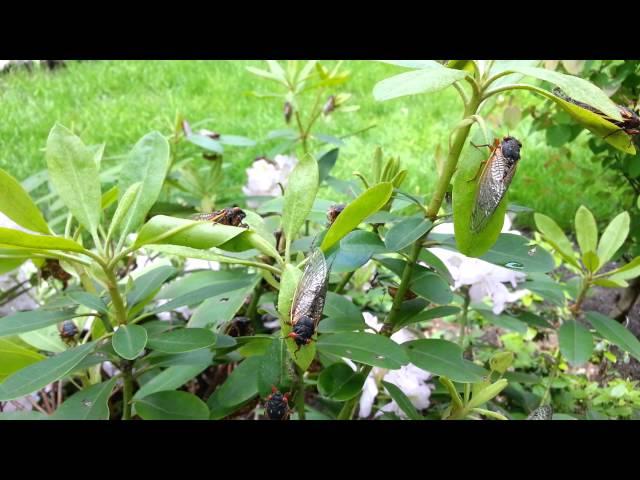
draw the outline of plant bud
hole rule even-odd
[[[293,113],[293,108],[290,102],[286,101],[284,105],[284,115],[285,121],[288,125],[289,124]]]
[[[335,110],[336,104],[336,100],[334,95],[330,95],[328,99],[323,108],[323,114],[326,116],[333,112]]]

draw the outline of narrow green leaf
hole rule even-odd
[[[394,225],[387,233],[384,240],[386,248],[392,251],[397,252],[407,247],[423,236],[432,226],[432,222],[420,215],[416,215],[408,218]]]
[[[388,382],[382,381],[383,385],[392,398],[400,408],[407,416],[411,420],[423,420],[424,418],[418,412],[408,397],[404,393],[400,388],[393,384]]]
[[[156,392],[177,389],[209,367],[212,361],[207,361],[199,364],[189,365],[184,365],[172,366],[164,370],[142,386],[133,396],[134,401],[143,398]]]
[[[618,280],[628,280],[636,277],[640,275],[640,255],[623,266],[610,272],[606,273]]]
[[[438,339],[421,339],[405,343],[403,346],[406,350],[412,363],[420,368],[438,375],[447,377],[454,381],[462,383],[471,383],[480,381],[488,372],[484,369],[473,363],[463,359],[462,355],[462,351],[459,346],[449,341]]]
[[[325,253],[334,245],[354,229],[368,217],[379,210],[386,205],[390,198],[394,188],[390,182],[384,182],[373,186],[365,191],[354,200],[347,205],[328,230],[321,244],[321,248]]]
[[[365,382],[366,378],[363,374],[355,372],[352,368],[344,363],[339,362],[331,365],[324,369],[320,374],[318,378],[318,390],[322,396],[327,397],[340,402],[346,401],[354,397],[360,393]]]
[[[102,299],[96,295],[86,292],[78,291],[67,293],[68,297],[80,304],[88,308],[96,311],[105,315],[109,313],[108,309],[106,305]]]
[[[87,343],[36,363],[16,372],[10,376],[0,384],[0,401],[6,401],[14,399],[30,394],[63,377],[69,373],[72,369],[94,350],[96,344],[92,343]]]
[[[443,66],[437,62],[433,60],[378,60],[382,62],[407,68],[415,69],[432,68],[443,68]]]
[[[586,317],[594,328],[601,336],[630,354],[640,362],[640,341],[626,328],[619,323],[597,312],[587,312]]]
[[[53,420],[108,420],[110,415],[108,405],[108,401],[118,378],[113,378],[107,381],[93,385],[74,394],[66,400],[49,418]]]
[[[365,333],[339,333],[341,334],[323,335],[318,339],[317,346],[320,351],[348,358],[358,362],[377,367],[392,369],[398,369],[403,365],[409,364],[409,360],[405,352],[402,347],[386,337],[378,335]]]
[[[166,280],[176,274],[177,270],[173,266],[163,265],[145,273],[135,280],[133,289],[127,297],[127,304],[129,308],[146,299],[160,288]]]
[[[4,170],[0,168],[0,211],[16,223],[21,226],[32,231],[47,234],[50,232],[49,228],[42,214],[29,195],[18,181]]]
[[[285,191],[282,218],[282,228],[287,242],[290,244],[307,217],[312,208],[319,186],[319,173],[318,164],[314,158],[309,155],[304,155],[292,172],[289,177]]]
[[[50,181],[58,194],[69,210],[82,226],[94,235],[96,234],[101,212],[101,189],[98,168],[95,161],[93,152],[83,144],[81,140],[70,131],[57,123],[51,131],[47,140],[46,157]]]
[[[588,361],[591,355],[593,348],[593,339],[591,333],[582,325],[573,320],[568,320],[563,323],[558,332],[560,349],[563,356],[573,365],[581,365]]]
[[[479,407],[495,397],[503,390],[507,387],[508,383],[507,379],[501,379],[492,384],[485,387],[477,393],[473,395],[471,400],[468,405],[470,409]]]
[[[69,239],[46,235],[39,235],[31,234],[11,229],[0,227],[0,246],[20,247],[22,248],[40,250],[59,250],[75,252],[80,252],[84,251],[83,247],[74,241]]]
[[[143,351],[147,343],[148,338],[146,329],[138,325],[125,325],[117,329],[112,339],[112,344],[113,348],[119,356],[128,360],[133,360],[139,356]]]
[[[545,238],[562,256],[566,261],[579,268],[579,265],[575,257],[572,245],[562,230],[553,219],[543,214],[535,213],[534,218],[537,227],[540,232]]]
[[[4,337],[40,329],[75,317],[76,313],[68,310],[64,311],[50,311],[38,309],[36,310],[15,313],[0,320],[0,337]]]
[[[180,391],[162,391],[144,397],[135,401],[137,414],[145,420],[207,420],[209,417],[209,409],[205,403],[199,398],[191,393]]]
[[[127,192],[130,187],[137,183],[141,184],[130,206],[125,212],[120,225],[120,232],[125,235],[134,230],[142,224],[147,214],[159,197],[169,166],[170,158],[169,145],[166,139],[159,132],[153,132],[146,135],[139,140],[130,152],[122,165],[118,184],[121,192]]]
[[[384,101],[403,96],[424,93],[432,93],[441,90],[466,77],[467,73],[463,71],[451,69],[440,66],[427,66],[417,70],[411,71],[396,75],[378,82],[374,87],[373,92],[374,96],[377,101]]]
[[[150,339],[148,343],[151,348],[157,351],[174,354],[192,351],[212,346],[216,343],[216,335],[211,331],[205,328],[179,328],[159,335]]]
[[[598,237],[598,229],[596,221],[591,211],[582,205],[581,205],[576,213],[575,219],[576,233],[578,244],[583,255],[589,252],[595,252],[597,247]]]
[[[214,394],[222,406],[232,407],[252,398],[258,394],[258,373],[260,368],[260,364],[264,361],[264,357],[260,356],[253,356],[246,359],[235,368],[223,385],[218,388]]]
[[[604,231],[598,245],[597,252],[601,265],[605,265],[614,255],[624,243],[629,233],[630,223],[630,215],[625,211],[616,216],[609,224]]]
[[[25,343],[16,338],[0,338],[0,382],[13,373],[41,360],[45,358],[42,354],[38,353],[35,349],[31,348]]]
[[[141,182],[137,182],[129,186],[118,203],[118,206],[111,221],[107,236],[110,240],[112,237],[114,232],[120,230],[125,217],[131,209],[132,205],[138,194],[141,188]]]

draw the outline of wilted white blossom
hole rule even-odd
[[[433,248],[428,249],[444,262],[454,280],[454,290],[464,286],[469,286],[469,294],[472,302],[481,302],[488,297],[492,302],[492,310],[495,315],[500,314],[505,308],[507,304],[515,302],[527,294],[527,290],[519,290],[509,291],[505,284],[510,284],[513,289],[517,289],[517,284],[525,280],[527,275],[475,258],[468,257],[460,253],[442,248]],[[434,233],[453,233],[453,224],[447,223],[434,227]],[[512,221],[506,216],[502,232],[520,235],[519,232],[510,230]]]
[[[390,370],[374,367],[365,382],[359,405],[359,417],[366,418],[371,414],[372,407],[379,392],[378,385],[382,380],[395,385],[407,396],[416,409],[421,410],[426,409],[430,404],[431,385],[427,383],[431,379],[431,374],[419,368],[412,364],[408,364],[397,370]],[[415,335],[407,329],[402,329],[392,335],[391,339],[397,343],[402,343],[416,339]],[[384,325],[378,321],[377,317],[368,312],[362,312],[367,325],[378,333]],[[383,406],[376,415],[380,415],[384,412],[392,412],[401,417],[406,417],[395,401],[391,402]],[[347,362],[354,368],[353,362]]]
[[[281,195],[281,189],[279,185],[286,186],[288,178],[297,163],[296,156],[276,155],[272,162],[262,158],[256,160],[247,171],[247,182],[242,191],[248,196],[271,196],[275,197]],[[254,208],[258,206],[256,202],[249,200],[248,203],[249,207]]]

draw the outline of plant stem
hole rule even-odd
[[[340,294],[341,294],[355,273],[355,270],[347,273],[336,287],[334,291],[335,293]]]
[[[355,412],[355,409],[359,402],[362,392],[360,392],[357,396],[346,402],[343,406],[337,417],[337,420],[351,420]],[[360,372],[365,378],[367,378],[373,367],[365,364]]]
[[[299,420],[306,420],[305,409],[304,386],[304,371],[297,365],[295,365],[296,375],[297,373],[296,390],[296,397],[295,401],[298,414]]]
[[[574,305],[572,305],[570,309],[576,318],[580,313],[582,304],[585,299],[588,292],[591,286],[591,278],[583,278],[581,284],[581,288],[578,296]]]
[[[470,302],[470,297],[468,288],[464,288],[464,300],[463,309],[461,313],[460,321],[460,325],[459,344],[460,348],[464,349],[465,338],[466,334],[466,329],[468,314],[468,310]]]
[[[395,321],[405,296],[409,288],[414,265],[416,263],[422,248],[423,237],[420,237],[413,245],[409,258],[405,264],[400,284],[396,293],[390,312],[386,319],[385,323],[389,325],[393,328]]]
[[[260,297],[262,293],[262,281],[259,281],[253,291],[251,301],[247,309],[246,316],[250,319],[252,326],[257,333],[261,326],[258,321],[257,314],[257,309]]]
[[[549,381],[538,407],[545,405],[546,400],[549,396],[552,384],[556,377],[559,371],[559,366],[561,359],[561,353],[559,347],[555,356],[555,362],[551,376],[549,377]]]
[[[131,402],[133,387],[133,380],[130,368],[129,366],[123,368],[123,397],[122,401],[123,403],[123,407],[122,420],[130,420],[131,416]]]
[[[108,289],[115,311],[117,320],[119,325],[127,324],[127,315],[123,300],[121,295],[118,289],[117,280],[113,272],[105,267],[104,271],[107,277],[108,281]]]

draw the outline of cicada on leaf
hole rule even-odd
[[[238,207],[228,207],[223,209],[209,213],[203,213],[192,216],[192,219],[197,220],[208,221],[224,225],[247,228],[247,225],[242,223],[242,222],[246,215],[243,210]]]
[[[293,339],[298,346],[298,350],[303,346],[310,343],[321,318],[326,298],[329,276],[329,269],[323,252],[316,247],[312,252],[295,292],[290,315],[290,322],[292,326],[292,332],[287,336]]]
[[[489,158],[480,169],[477,191],[471,217],[471,229],[474,233],[478,233],[485,228],[488,222],[504,197],[514,176],[520,157],[520,150],[522,145],[515,137],[507,136],[501,141],[495,139],[493,145],[489,146],[491,153]]]
[[[614,125],[631,137],[640,134],[640,116],[635,112],[629,108],[620,105],[616,105],[622,118],[622,121],[610,118],[609,116],[592,106],[583,102],[575,100],[567,95],[559,88],[555,88],[553,91],[554,95],[570,103],[571,103],[598,115]],[[607,136],[617,132],[615,131],[608,134]]]

